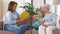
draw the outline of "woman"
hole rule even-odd
[[[55,28],[56,24],[56,14],[55,13],[51,13],[50,10],[50,6],[49,5],[45,5],[43,9],[45,15],[44,18],[44,24],[39,26],[39,34],[53,34],[53,31],[56,27]]]
[[[19,15],[16,11],[17,5],[17,3],[13,1],[12,0],[9,4],[8,8],[8,12],[6,14],[4,23],[5,27],[5,30],[8,30],[14,32],[16,34],[24,34],[25,30],[26,30],[27,26],[23,24],[24,25],[16,25],[21,22],[19,21],[22,21],[22,19],[18,19]]]

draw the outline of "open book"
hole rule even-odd
[[[27,18],[29,14],[27,14],[29,13],[25,11],[23,12],[22,13],[19,17],[19,18],[23,20]]]

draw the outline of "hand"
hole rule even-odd
[[[16,22],[16,24],[18,24],[22,21],[24,21],[22,19],[18,19]]]
[[[36,16],[33,16],[33,19],[36,19]]]
[[[50,25],[48,24],[44,24],[44,26],[48,27]]]
[[[41,25],[44,25],[44,22],[41,22]]]

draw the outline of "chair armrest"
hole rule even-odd
[[[0,21],[0,30],[3,30],[3,21]]]

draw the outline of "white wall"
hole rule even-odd
[[[2,8],[2,0],[0,0],[0,22],[3,18],[1,17],[3,17]]]
[[[24,11],[25,11],[23,8],[19,8],[19,6],[24,6],[26,2],[27,3],[31,3],[31,0],[14,0],[18,3],[17,10],[16,11],[20,14]]]
[[[33,0],[33,4],[35,8],[40,8],[43,4],[44,6],[44,0]]]
[[[60,29],[60,21],[59,23],[60,19],[60,5],[58,5],[57,8],[57,14],[56,12],[57,16],[57,28]]]
[[[20,9],[19,6],[23,6],[24,4],[28,2],[31,3],[31,0],[3,0],[3,13],[5,16],[5,12],[6,13],[8,8],[8,4],[10,1],[14,1],[18,3],[17,10],[16,11],[20,14],[24,11],[21,7]]]

